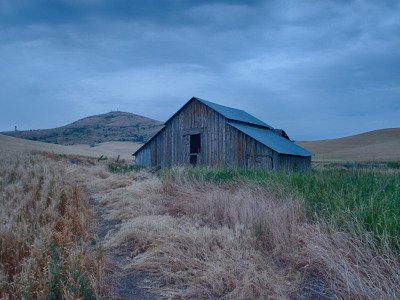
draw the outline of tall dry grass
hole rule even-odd
[[[67,165],[62,162],[57,162],[38,154],[17,154],[2,152],[0,156],[0,298],[9,299],[44,299],[76,298],[91,299],[96,297],[103,266],[103,254],[95,244],[91,234],[91,215],[89,203],[83,192],[65,176]]]
[[[324,221],[308,221],[305,214],[304,202],[288,190],[273,185],[261,187],[250,183],[214,183],[188,177],[186,172],[177,170],[160,179],[144,172],[106,176],[97,183],[101,190],[98,197],[108,209],[108,219],[122,219],[123,223],[119,230],[108,235],[105,247],[109,248],[122,246],[131,249],[131,261],[126,267],[151,272],[161,282],[160,293],[173,298],[224,299],[296,298],[305,299],[316,297],[328,299],[400,299],[400,259],[387,248],[382,248],[370,234],[361,235],[350,232],[342,232]],[[126,183],[122,187],[109,189],[107,187],[118,181]]]
[[[304,202],[307,215],[310,219],[322,218],[329,221],[342,230],[357,231],[361,236],[366,232],[373,233],[375,237],[384,247],[388,246],[400,255],[400,173],[393,173],[372,168],[368,169],[334,170],[322,170],[310,172],[271,172],[264,170],[256,169],[212,168],[186,168],[184,176],[196,179],[220,183],[225,182],[247,182],[258,185],[280,186],[292,193],[297,193]],[[168,169],[162,172],[168,176]]]

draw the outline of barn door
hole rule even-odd
[[[194,166],[196,166],[199,162],[200,155],[201,151],[201,134],[199,133],[195,133],[197,134],[190,134],[189,147],[189,163]]]

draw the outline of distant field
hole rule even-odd
[[[58,154],[75,155],[90,157],[99,157],[102,155],[106,156],[110,158],[115,158],[120,154],[120,158],[129,161],[132,159],[132,153],[138,149],[143,144],[132,142],[107,142],[99,144],[94,147],[90,147],[89,145],[78,145],[66,146],[54,144],[33,141],[11,137],[10,136],[0,135],[0,150],[5,151],[19,152],[30,151],[40,151]]]
[[[338,139],[314,141],[298,142],[299,145],[310,151],[314,154],[313,160],[318,161],[400,161],[400,128],[391,128],[387,129],[377,130]]]

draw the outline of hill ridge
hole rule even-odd
[[[85,117],[66,125],[54,128],[46,129],[40,129],[20,131],[14,131],[2,132],[2,134],[19,138],[56,144],[66,145],[83,144],[93,144],[114,141],[129,141],[142,143],[146,141],[162,128],[162,123],[158,121],[139,115],[127,112],[117,111],[110,111],[112,112]]]
[[[315,160],[381,160],[400,161],[400,128],[384,128],[335,139],[331,139],[312,141],[299,141],[296,143],[312,152]]]

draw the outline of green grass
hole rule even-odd
[[[400,162],[387,162],[386,164],[388,168],[395,169],[400,169]]]
[[[48,300],[63,299],[63,288],[64,286],[71,295],[77,295],[81,299],[89,300],[97,298],[88,278],[83,272],[78,261],[74,262],[70,268],[66,268],[64,263],[65,259],[62,254],[62,250],[51,243],[50,248],[51,261],[48,267],[50,276],[48,284],[50,288],[50,292],[47,298]]]
[[[339,169],[337,168],[345,169],[349,169],[349,170],[353,169],[357,170],[362,169],[381,170],[396,169],[400,169],[400,162],[388,162],[380,161],[382,162],[377,161],[373,162],[369,161],[370,162],[366,161],[365,162],[359,161],[361,162],[333,162],[324,164],[324,167],[330,169]],[[320,164],[317,161],[316,165]]]
[[[381,244],[400,252],[400,173],[392,174],[378,171],[346,170],[329,170],[306,172],[272,172],[257,170],[221,168],[190,168],[185,171],[189,177],[215,182],[224,182],[245,181],[280,188],[287,188],[289,192],[299,195],[304,202],[308,217],[312,220],[322,218],[344,230],[355,230],[361,235],[365,232],[371,232]],[[165,174],[172,171],[161,171],[161,175]]]
[[[112,173],[125,173],[137,171],[141,170],[143,168],[136,165],[132,165],[114,164],[109,164],[108,167],[108,171]]]

